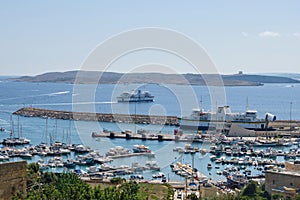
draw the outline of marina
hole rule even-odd
[[[269,140],[265,138],[228,138],[222,134],[217,135],[215,134],[210,135],[206,134],[201,137],[202,146],[198,146],[199,142],[191,143],[184,141],[179,141],[172,151],[179,157],[169,166],[172,172],[178,177],[193,179],[200,181],[208,181],[211,173],[214,173],[223,180],[229,185],[239,187],[243,186],[233,181],[239,177],[238,173],[242,174],[245,180],[256,178],[264,178],[264,170],[274,170],[280,168],[284,168],[285,162],[300,159],[300,139],[277,139]],[[156,171],[166,174],[166,168],[159,166],[155,159],[155,153],[150,150],[148,146],[141,144],[132,145],[132,149],[119,146],[110,149],[103,155],[89,147],[79,144],[69,144],[57,142],[50,145],[43,143],[36,145],[20,145],[12,146],[4,144],[0,149],[1,154],[0,159],[1,162],[7,162],[13,159],[24,159],[30,162],[35,161],[39,164],[42,170],[75,171],[79,171],[92,179],[99,178],[121,176],[129,176],[137,173],[143,176],[143,172],[152,171],[146,178],[155,179],[158,177]],[[209,175],[204,175],[205,173],[194,161],[189,163],[179,161],[190,154],[194,158],[208,158],[207,171]],[[134,160],[130,165],[114,165],[108,164],[121,159],[127,159],[131,157],[146,157],[145,166]],[[284,147],[285,151],[281,150]]]
[[[108,149],[104,152],[105,147],[98,151],[91,147],[80,144],[65,143],[61,142],[32,144],[14,145],[8,145],[5,138],[2,142],[0,162],[8,162],[12,160],[26,160],[29,162],[37,162],[42,170],[47,171],[57,171],[62,172],[67,171],[77,173],[90,180],[103,180],[115,177],[124,177],[128,179],[142,179],[165,181],[181,181],[188,179],[215,185],[222,185],[229,188],[242,187],[245,183],[236,182],[240,176],[244,176],[243,180],[250,180],[254,178],[264,178],[264,172],[267,170],[273,170],[280,169],[284,167],[285,162],[300,159],[300,152],[298,149],[300,140],[296,138],[291,138],[287,136],[269,139],[265,137],[228,137],[223,133],[217,133],[213,131],[189,133],[180,129],[174,129],[172,134],[159,132],[155,132],[145,129],[137,129],[136,133],[127,129],[120,132],[104,129],[98,133],[91,130],[89,138],[95,143],[104,144],[107,140],[118,143],[123,140],[132,143],[130,148],[115,144],[116,146]],[[154,141],[158,144],[166,145],[166,142],[172,143],[168,150],[175,159],[168,165],[158,165],[162,154],[150,148]],[[55,123],[55,119],[46,119],[46,126],[49,126],[49,120]],[[48,138],[53,140],[50,132]],[[199,165],[203,159],[205,160],[203,164]],[[22,118],[28,120],[31,118]],[[144,160],[141,162],[136,160]]]
[[[253,136],[248,138],[248,134],[232,136],[228,133],[216,130],[195,130],[181,129],[180,125],[182,118],[177,110],[177,105],[171,105],[172,99],[164,95],[168,91],[162,90],[161,96],[155,89],[157,85],[148,86],[155,97],[155,102],[165,106],[169,120],[167,124],[162,112],[147,112],[154,104],[153,102],[128,104],[127,112],[122,112],[122,108],[126,107],[124,103],[113,103],[106,99],[98,99],[99,102],[110,102],[96,104],[97,115],[83,112],[73,112],[69,105],[64,103],[74,94],[59,91],[63,90],[68,91],[73,85],[51,85],[58,90],[53,91],[49,84],[50,96],[42,97],[34,97],[41,102],[54,101],[50,104],[25,106],[21,103],[7,107],[9,112],[0,112],[0,127],[4,127],[0,137],[2,143],[0,158],[1,162],[24,160],[28,162],[38,162],[42,171],[59,172],[74,172],[84,179],[90,181],[105,181],[115,177],[119,177],[141,181],[168,182],[175,182],[184,186],[186,181],[194,188],[194,183],[217,187],[224,191],[229,191],[240,184],[232,182],[239,180],[240,174],[248,180],[255,179],[263,179],[265,172],[270,169],[279,170],[284,167],[285,162],[297,161],[299,157],[299,141],[296,137],[299,133],[299,122],[297,118],[276,110],[277,106],[265,108],[258,106],[257,115],[261,116],[270,111],[276,114],[276,121],[269,121],[269,126],[275,129],[271,131],[258,131],[252,130]],[[17,130],[22,127],[23,137],[30,140],[30,144],[18,145],[6,145],[5,140],[10,138],[10,133],[13,128],[16,137]],[[152,152],[133,152],[134,145],[147,147]],[[12,113],[13,122],[19,119],[20,126],[15,125],[11,128],[10,119]],[[112,86],[106,85],[104,94],[108,94],[112,90]],[[239,104],[232,101],[227,103],[240,110]],[[107,108],[119,110],[120,114],[115,114]],[[298,108],[294,106],[293,113],[297,112]],[[236,133],[241,134],[240,129],[237,129]],[[33,85],[39,89],[41,85]],[[186,108],[187,113],[192,108]],[[251,89],[246,88],[248,94]],[[62,104],[55,104],[58,100]],[[228,90],[237,90],[235,87]],[[267,90],[269,86],[262,87]],[[129,120],[129,117],[136,120]]]

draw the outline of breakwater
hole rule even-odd
[[[43,109],[39,108],[25,107],[14,112],[13,114],[28,117],[32,117],[51,118],[55,119],[74,120],[92,121],[107,122],[128,123],[147,124],[170,125],[179,125],[178,118],[175,116],[166,116],[146,115],[124,114],[117,114],[99,113],[77,112],[66,111],[54,110]]]

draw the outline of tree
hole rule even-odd
[[[76,174],[70,173],[54,173],[48,172],[44,173],[40,171],[38,164],[29,164],[27,174],[29,184],[27,188],[27,194],[25,195],[19,193],[13,198],[14,200],[19,199],[36,200],[51,199],[56,200],[65,199],[88,200],[94,199],[105,200],[144,200],[148,199],[149,195],[142,192],[140,186],[137,182],[127,182],[123,179],[119,178],[112,179],[112,183],[118,184],[118,186],[114,185],[103,189],[98,186],[93,188],[79,178]],[[166,195],[168,197],[163,199],[171,199],[173,193],[173,189],[169,186]]]
[[[272,199],[275,200],[283,200],[284,199],[282,195],[278,194],[274,194],[273,196],[272,194]]]
[[[258,191],[257,183],[253,181],[250,181],[250,182],[244,189],[242,193],[242,196],[247,196],[252,197],[257,195]]]
[[[188,194],[187,199],[192,200],[199,200],[199,199],[196,194],[193,193],[189,195]]]

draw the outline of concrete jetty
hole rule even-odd
[[[130,140],[130,139],[143,140],[147,140],[166,141],[185,142],[200,142],[202,143],[203,141],[199,136],[198,134],[192,134],[176,135],[164,133],[144,133],[140,134],[136,133],[131,133],[109,132],[102,132],[98,133],[94,132],[92,133],[92,137],[106,137],[111,139],[115,139],[116,138]]]
[[[131,157],[138,156],[143,156],[154,157],[155,155],[156,154],[152,154],[148,152],[143,152],[139,153],[132,153],[117,155],[111,156],[107,156],[107,157],[112,159],[121,158]]]
[[[68,111],[52,110],[38,108],[28,107],[24,107],[14,112],[13,114],[28,117],[32,117],[51,118],[55,119],[74,120],[92,121],[107,122],[127,123],[146,124],[169,125],[179,125],[178,118],[175,116],[166,116],[146,115],[124,114],[119,114],[99,113],[77,112]]]

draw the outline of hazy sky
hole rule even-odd
[[[213,61],[216,65],[219,72],[229,74],[241,70],[247,73],[293,72],[300,73],[300,1],[296,0],[279,1],[273,0],[226,1],[202,0],[154,0],[144,1],[140,0],[78,1],[67,1],[55,0],[43,1],[21,1],[0,1],[0,75],[20,75],[37,74],[52,71],[63,71],[79,69],[82,62],[98,44],[111,36],[127,30],[144,27],[158,27],[170,29],[181,32],[196,41],[205,48]],[[129,59],[124,58],[124,62],[118,62],[119,70],[126,65],[130,64]],[[188,72],[188,68],[177,67],[179,72]],[[155,52],[153,56],[155,62],[168,63],[162,59],[156,60]],[[171,56],[163,56],[164,59],[171,59]],[[151,56],[145,60],[151,63]],[[137,60],[141,59],[142,55],[137,55]],[[131,54],[131,60],[136,59]]]

